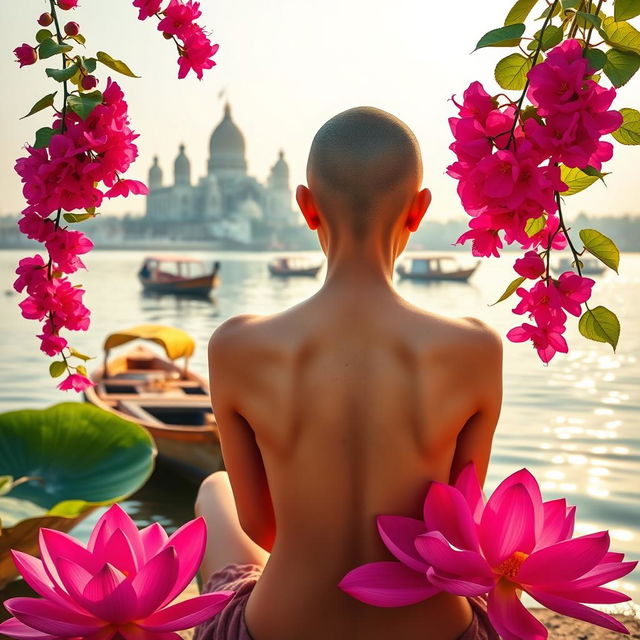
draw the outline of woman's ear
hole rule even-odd
[[[320,224],[320,219],[311,192],[308,187],[299,184],[296,190],[296,200],[308,227],[312,230],[316,230]]]
[[[432,198],[431,192],[427,189],[424,189],[417,193],[409,209],[407,216],[405,225],[408,230],[414,233],[418,228],[431,202]]]

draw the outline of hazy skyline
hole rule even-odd
[[[424,184],[434,192],[431,215],[439,219],[464,215],[455,191],[456,183],[443,172],[452,159],[447,118],[456,114],[450,96],[461,93],[471,81],[479,79],[491,93],[500,91],[492,76],[495,63],[512,50],[488,48],[469,55],[481,34],[502,24],[511,0],[440,2],[361,0],[326,0],[322,4],[293,0],[275,0],[269,3],[252,0],[201,0],[203,15],[199,21],[213,31],[214,41],[220,43],[216,66],[199,82],[194,76],[178,81],[175,46],[163,40],[153,21],[140,22],[130,0],[83,0],[76,11],[61,12],[63,21],[76,20],[87,39],[87,53],[103,50],[125,61],[143,78],[131,79],[112,72],[126,93],[133,127],[139,134],[140,156],[127,175],[145,181],[154,154],[159,156],[166,184],[173,182],[173,163],[182,142],[191,161],[193,182],[206,172],[210,133],[221,118],[224,100],[231,102],[234,119],[245,135],[249,173],[264,181],[281,147],[291,168],[291,187],[305,180],[306,156],[315,131],[333,114],[356,105],[371,105],[393,112],[414,130],[420,142],[425,164]],[[19,70],[11,50],[23,42],[34,42],[37,16],[48,8],[46,0],[28,0],[11,6],[0,26],[6,53],[0,57],[0,71],[4,88],[1,106],[0,155],[0,215],[18,212],[25,206],[13,164],[37,128],[50,124],[50,112],[18,121],[38,98],[53,91],[58,84],[44,76],[44,67],[58,65],[57,57]],[[608,187],[598,183],[582,194],[567,199],[568,215],[637,213],[637,167],[640,160],[640,148],[615,144],[615,158],[605,166]],[[614,107],[640,107],[640,75],[619,91]],[[143,212],[144,197],[110,200],[100,210],[105,213]],[[104,88],[107,68],[101,67],[99,88]]]

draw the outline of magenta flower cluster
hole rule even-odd
[[[374,562],[354,569],[343,578],[339,586],[356,599],[380,607],[404,606],[422,601],[442,591],[457,595],[470,597],[488,594],[487,611],[492,624],[503,640],[546,640],[548,631],[519,601],[518,590],[525,591],[541,604],[554,611],[623,633],[629,632],[617,619],[582,603],[610,604],[628,601],[630,597],[601,585],[625,576],[635,568],[637,562],[623,562],[623,554],[609,551],[609,536],[606,531],[573,538],[575,507],[568,507],[564,499],[543,501],[537,480],[524,468],[501,482],[489,499],[485,500],[473,463],[468,463],[453,486],[433,481],[425,498],[423,519],[387,515],[378,517],[378,529],[383,542],[397,561]]]
[[[180,640],[176,632],[196,626],[220,612],[233,595],[232,591],[213,592],[176,603],[172,603],[184,590],[198,571],[206,546],[206,525],[201,517],[184,525],[169,537],[161,526],[155,523],[140,531],[128,515],[115,504],[98,521],[86,546],[67,534],[44,528],[40,530],[40,560],[19,551],[12,551],[13,560],[26,582],[41,598],[16,597],[7,600],[3,605],[14,616],[0,624],[0,633],[13,638],[25,640]]]
[[[159,17],[158,29],[168,39],[174,39],[177,45],[179,53],[178,63],[179,67],[178,77],[182,80],[191,70],[202,80],[203,71],[212,68],[216,64],[213,57],[219,48],[219,44],[213,44],[204,29],[194,21],[201,16],[200,3],[192,1],[171,0],[165,8],[161,10],[162,0],[133,0],[133,6],[139,9],[139,20],[145,20],[153,16]]]
[[[469,230],[459,237],[457,244],[471,241],[473,256],[498,256],[504,244],[517,244],[527,251],[524,261],[518,261],[516,271],[525,278],[539,280],[530,291],[521,286],[517,291],[522,299],[513,312],[527,315],[535,324],[525,323],[508,333],[508,339],[518,342],[530,340],[544,362],[549,362],[556,352],[567,352],[568,348],[564,337],[566,312],[579,316],[582,304],[589,299],[593,281],[571,272],[563,273],[558,280],[552,278],[542,258],[551,250],[565,248],[568,242],[558,217],[558,195],[569,188],[562,180],[559,165],[575,168],[600,170],[603,162],[612,158],[613,148],[611,143],[601,140],[602,136],[616,130],[622,122],[621,113],[609,109],[616,94],[615,88],[605,89],[592,78],[593,73],[578,41],[570,38],[550,51],[545,61],[530,69],[527,95],[533,106],[523,112],[512,101],[502,106],[476,81],[465,91],[458,117],[449,119],[455,141],[450,147],[458,159],[447,170],[458,182],[458,193],[465,211],[472,217]]]

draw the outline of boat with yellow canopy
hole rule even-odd
[[[194,339],[181,329],[158,325],[142,325],[110,334],[104,342],[104,363],[91,376],[95,386],[84,391],[86,401],[119,416],[137,423],[146,428],[155,440],[159,456],[180,467],[186,474],[199,478],[222,468],[222,461],[218,430],[211,407],[208,383],[204,378],[189,370],[188,363],[195,349]],[[145,345],[138,344],[111,358],[111,351],[134,341],[142,341],[155,344],[162,348],[166,359]],[[174,361],[184,359],[181,367]]]

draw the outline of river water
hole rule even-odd
[[[630,559],[640,559],[640,498],[638,489],[640,450],[640,399],[638,395],[640,376],[640,325],[636,317],[640,295],[640,254],[625,254],[622,261],[620,277],[611,272],[599,277],[593,301],[617,312],[622,324],[622,334],[616,355],[609,346],[587,341],[579,335],[574,321],[566,333],[571,349],[569,356],[559,355],[545,367],[528,345],[514,345],[505,340],[504,405],[494,444],[487,486],[490,491],[501,478],[525,466],[540,480],[545,499],[565,497],[578,507],[578,534],[609,528],[614,549],[629,554]],[[136,275],[144,253],[132,251],[94,251],[86,261],[89,269],[74,279],[87,287],[86,301],[92,312],[92,330],[74,337],[73,346],[86,353],[99,356],[106,333],[141,323],[177,325],[190,333],[198,343],[191,367],[206,374],[206,345],[211,332],[228,317],[241,313],[274,313],[302,300],[319,288],[322,278],[275,279],[269,276],[266,265],[272,255],[261,253],[191,253],[207,260],[221,260],[222,284],[211,301],[143,296]],[[76,398],[57,390],[48,375],[48,359],[39,352],[33,322],[22,319],[17,306],[20,297],[11,294],[15,264],[25,251],[0,250],[0,274],[3,298],[0,385],[0,410],[36,408]],[[415,304],[444,315],[480,317],[503,333],[519,322],[511,312],[512,300],[491,307],[513,275],[508,257],[499,261],[485,260],[468,284],[397,282],[399,293]],[[172,528],[191,517],[195,488],[160,469],[145,488],[124,504],[141,526],[153,520]],[[639,570],[616,585],[630,594],[636,602],[640,599]],[[79,535],[86,535],[98,515],[80,525]]]

